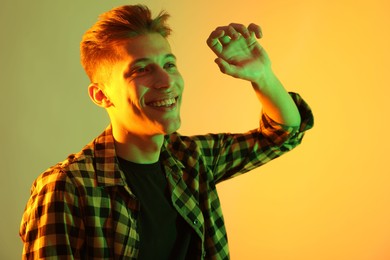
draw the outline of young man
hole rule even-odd
[[[20,235],[24,243],[23,259],[222,259],[229,259],[227,237],[216,187],[217,183],[249,171],[283,154],[299,144],[305,131],[311,127],[313,122],[311,111],[298,94],[287,93],[272,71],[269,58],[257,41],[261,36],[261,29],[253,23],[247,27],[237,23],[219,27],[209,35],[207,43],[217,56],[216,62],[224,74],[250,81],[262,105],[263,109],[259,128],[243,134],[214,134],[199,136],[182,136],[176,132],[180,126],[180,108],[182,100],[183,80],[176,65],[176,59],[167,40],[170,30],[166,23],[168,15],[161,12],[154,20],[146,6],[135,5],[118,7],[102,15],[97,23],[86,32],[81,43],[82,63],[90,79],[89,94],[94,103],[107,110],[112,124],[81,151],[47,170],[34,182],[21,224]]]

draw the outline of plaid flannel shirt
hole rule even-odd
[[[137,259],[139,243],[138,223],[139,203],[126,182],[124,174],[119,167],[116,156],[111,127],[109,126],[102,134],[76,154],[69,156],[67,160],[52,167],[38,177],[32,186],[31,195],[24,213],[20,229],[20,235],[24,243],[23,259]],[[298,94],[290,93],[300,110],[302,123],[299,127],[287,127],[276,123],[263,113],[259,129],[241,134],[213,134],[188,137],[175,133],[166,136],[161,152],[160,158],[165,170],[173,205],[177,211],[191,226],[196,234],[197,259],[229,259],[228,242],[216,184],[220,182],[251,170],[289,151],[300,143],[305,131],[313,126],[313,117],[310,109]]]

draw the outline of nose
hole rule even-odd
[[[155,72],[155,77],[154,88],[159,89],[170,88],[173,84],[174,81],[171,75],[163,68],[159,67]]]

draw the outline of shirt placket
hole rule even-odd
[[[164,162],[164,167],[166,174],[168,183],[171,193],[171,199],[174,207],[184,220],[188,223],[198,236],[201,242],[202,248],[201,256],[203,260],[205,255],[204,242],[204,220],[202,212],[199,206],[198,201],[189,189],[183,179],[182,179],[184,167],[180,161],[176,161],[172,156],[168,156]]]

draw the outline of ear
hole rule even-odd
[[[106,94],[99,85],[98,83],[91,83],[88,87],[88,89],[89,95],[92,101],[97,105],[104,108],[107,108],[113,105],[109,99]]]

